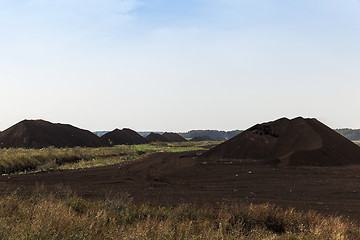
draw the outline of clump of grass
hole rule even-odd
[[[314,212],[299,212],[292,209],[285,210],[271,205],[230,206],[224,205],[206,206],[181,205],[173,207],[167,207],[151,206],[143,204],[134,204],[127,194],[121,194],[103,201],[88,201],[69,192],[60,194],[50,194],[40,189],[29,198],[21,198],[15,193],[0,199],[0,239],[211,239],[321,239],[360,239],[360,233],[359,226],[355,224],[338,217],[324,217]]]

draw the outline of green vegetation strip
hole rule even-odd
[[[360,231],[358,225],[338,217],[324,217],[314,212],[298,212],[293,209],[286,210],[270,205],[228,206],[224,205],[214,206],[204,206],[182,205],[171,207],[163,207],[133,204],[130,198],[124,194],[108,200],[94,202],[85,200],[71,193],[50,194],[38,189],[30,198],[24,198],[15,193],[0,199],[0,239],[105,239],[204,239],[208,240],[217,239],[284,239],[316,239],[320,240],[337,239],[360,239]]]
[[[140,159],[143,155],[158,152],[177,152],[197,150],[203,150],[215,144],[212,142],[201,142],[199,143],[161,143],[137,145],[133,146],[124,145],[112,147],[96,148],[84,148],[80,147],[72,148],[56,148],[32,149],[21,149],[17,148],[9,149],[0,149],[0,174],[5,174],[24,173],[42,171],[48,171],[64,169],[69,169],[84,168],[111,165]]]

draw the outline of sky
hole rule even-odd
[[[360,0],[354,0],[159,0],[0,0],[0,131],[24,119],[42,119],[58,123],[65,123],[93,131],[128,127],[138,131],[150,130],[159,131],[186,131],[194,129],[216,129],[221,130],[246,129],[257,123],[270,121],[283,117],[293,118],[299,116],[316,118],[333,128],[360,128],[360,40]]]

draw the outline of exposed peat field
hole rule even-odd
[[[273,168],[258,161],[214,161],[194,160],[206,149],[214,146],[214,142],[199,142],[195,143],[161,143],[131,146],[120,146],[100,148],[48,149],[1,149],[1,166],[5,169],[4,156],[9,155],[25,159],[52,159],[43,163],[26,174],[5,174],[0,179],[0,190],[3,197],[0,202],[1,216],[1,239],[27,239],[28,235],[40,239],[104,239],[108,238],[123,239],[263,239],[271,238],[278,239],[358,239],[360,235],[358,224],[360,217],[360,198],[359,194],[360,168],[348,167]]]
[[[286,239],[360,239],[360,166],[357,162],[358,146],[340,137],[316,120],[299,118],[291,120],[284,119],[254,126],[226,142],[199,142],[155,143],[129,146],[123,145],[110,147],[84,148],[0,149],[0,164],[2,175],[0,179],[0,238],[5,239]],[[242,149],[236,146],[236,141],[248,149]],[[300,134],[295,134],[300,129]]]

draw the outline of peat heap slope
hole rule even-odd
[[[213,141],[215,140],[208,136],[197,136],[199,137],[195,137],[190,140],[192,142],[209,141]]]
[[[149,142],[169,142],[169,140],[160,134],[152,132],[147,136],[144,138]]]
[[[0,133],[0,148],[41,148],[53,146],[56,147],[74,147],[78,146],[85,147],[100,147],[108,145],[94,134],[87,130],[80,129],[76,127],[66,124],[56,124],[42,120],[24,120]]]
[[[143,144],[148,143],[148,141],[136,132],[130,129],[126,128],[122,129],[123,130],[116,129],[108,133],[107,133],[100,137],[103,141],[105,141],[110,144],[115,145],[130,145]]]
[[[274,163],[280,166],[331,166],[356,165],[360,164],[360,147],[317,120],[315,119],[306,119],[299,117],[291,120],[284,118],[271,122],[258,124],[250,128],[231,139],[204,153],[201,157],[212,159],[243,159],[264,160],[270,163]]]
[[[187,140],[178,134],[176,133],[172,133],[166,132],[163,134],[161,135],[166,138],[168,141],[169,142],[187,142]]]

